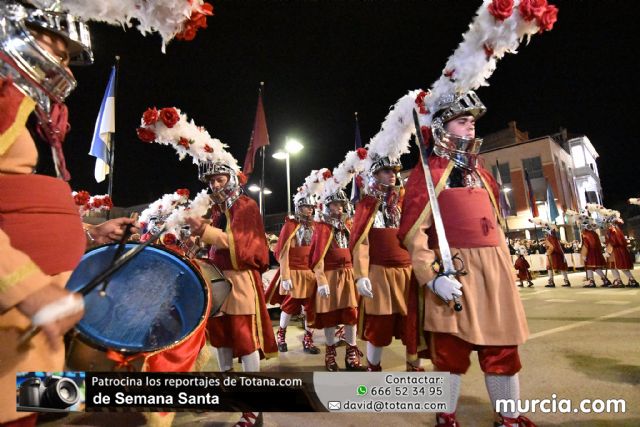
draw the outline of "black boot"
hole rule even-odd
[[[303,338],[303,350],[305,353],[312,354],[318,354],[320,353],[320,349],[314,345],[312,334],[313,333],[309,331],[305,331],[305,334]]]

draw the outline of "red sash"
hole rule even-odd
[[[333,243],[328,250],[324,258],[324,271],[335,270],[342,268],[352,268],[352,259],[351,254],[348,248],[339,248],[333,247]]]
[[[370,249],[369,253],[370,259],[370,264],[374,265],[378,265],[386,267],[407,267],[411,265],[411,260],[408,251],[401,247],[397,234],[398,230],[393,228],[371,228],[368,234]]]
[[[447,239],[451,247],[460,248],[495,247],[501,245],[499,228],[493,206],[486,190],[481,188],[449,188],[442,191],[438,198]],[[430,227],[427,231],[430,247],[436,247],[437,237],[434,227]]]
[[[55,178],[38,175],[2,175],[0,179],[0,227],[10,238],[12,247],[25,252],[48,276],[75,269],[86,249],[86,240],[78,210],[71,196],[71,189],[67,183]]]
[[[289,268],[292,270],[309,270],[309,259],[311,247],[309,246],[302,246],[298,247],[289,247]]]

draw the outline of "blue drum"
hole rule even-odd
[[[106,358],[97,357],[98,353],[113,351],[125,355],[140,353],[146,354],[164,350],[179,344],[209,316],[210,304],[209,287],[196,267],[186,258],[163,247],[149,245],[110,278],[105,286],[101,284],[85,296],[85,316],[76,326],[67,357],[68,368],[79,370],[112,370],[114,363]],[[77,291],[112,264],[117,245],[106,245],[87,251],[68,282],[67,290]],[[137,244],[131,243],[126,245],[125,251],[135,248]]]

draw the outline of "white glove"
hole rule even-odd
[[[281,283],[282,289],[287,292],[291,291],[291,290],[293,287],[292,281],[289,279],[285,279],[281,281]]]
[[[433,292],[440,298],[447,303],[452,300],[454,296],[458,297],[462,296],[462,290],[461,292],[462,284],[458,280],[452,277],[448,276],[437,276],[432,280],[427,283],[428,288]]]
[[[322,297],[327,298],[329,297],[330,293],[329,285],[327,284],[323,285],[319,285],[317,289],[317,291],[318,295]]]
[[[366,277],[362,277],[362,278],[357,279],[356,284],[357,289],[359,294],[364,297],[373,298],[372,287],[370,279]]]

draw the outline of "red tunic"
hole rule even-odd
[[[564,254],[562,248],[558,239],[554,232],[551,234],[547,235],[546,240],[548,250],[547,251],[547,269],[550,270],[551,269],[555,271],[566,271],[568,268]]]
[[[211,250],[209,256],[210,261],[223,270],[249,271],[253,276],[253,282],[261,285],[255,286],[255,293],[258,298],[255,317],[250,315],[228,315],[210,318],[208,328],[212,343],[216,341],[224,344],[218,347],[234,346],[234,357],[248,354],[257,347],[265,356],[277,355],[277,347],[265,301],[264,291],[262,285],[261,274],[268,269],[268,251],[263,224],[257,203],[243,194],[233,204],[229,210],[227,233],[230,239],[230,249]],[[253,336],[253,343],[246,338],[242,344],[233,339],[234,336],[242,337]]]
[[[582,230],[582,246],[581,253],[585,261],[585,269],[600,269],[605,267],[606,263],[602,253],[602,248],[599,236],[593,230]]]
[[[522,254],[517,259],[514,264],[515,269],[518,271],[518,278],[521,280],[531,280],[531,276],[529,270],[530,266],[528,262]]]
[[[623,232],[618,225],[612,225],[607,229],[606,238],[607,249],[611,251],[609,262],[610,267],[623,270],[628,270],[633,269],[633,259],[627,248],[626,240]]]

